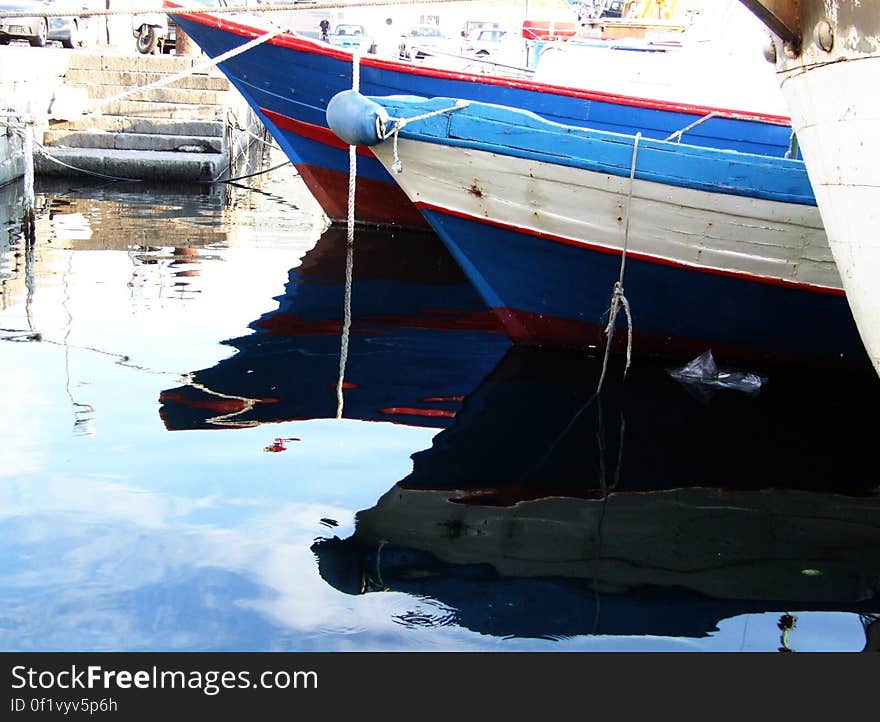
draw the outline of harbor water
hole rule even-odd
[[[357,231],[354,242],[350,316],[345,314],[347,229],[329,226],[291,167],[272,154],[259,161],[270,172],[233,183],[199,186],[36,178],[36,239],[22,237],[20,183],[0,187],[0,566],[0,648],[12,651],[380,651],[859,651],[877,646],[880,635],[880,480],[871,423],[880,402],[877,376],[790,367],[730,369],[741,384],[696,383],[670,373],[671,365],[636,357],[626,379],[615,355],[599,394],[602,353],[513,347],[435,235]]]

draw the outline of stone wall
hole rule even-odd
[[[23,175],[23,163],[20,137],[11,131],[8,121],[19,121],[28,117],[33,118],[35,123],[35,136],[39,141],[48,123],[48,110],[57,89],[62,84],[64,74],[67,69],[70,52],[59,49],[9,45],[0,48],[0,115],[0,151],[0,186]]]

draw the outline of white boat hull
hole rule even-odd
[[[834,258],[861,337],[875,369],[880,373],[880,95],[877,90],[880,79],[880,8],[877,3],[854,0],[806,0],[801,3],[801,30],[804,40],[798,56],[777,40],[776,54],[780,80]]]
[[[470,149],[458,149],[401,139],[398,146],[404,169],[395,179],[417,205],[426,205],[448,213],[515,227],[531,235],[617,251],[623,250],[629,179]],[[628,253],[699,269],[714,269],[753,279],[772,279],[799,285],[838,289],[842,286],[826,240],[819,213],[815,207],[681,188],[637,179],[633,181]],[[389,142],[371,149],[388,168],[393,164],[393,148]]]

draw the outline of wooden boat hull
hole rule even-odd
[[[803,163],[641,139],[632,182],[629,177],[636,138],[551,124],[526,112],[474,103],[468,107],[404,127],[397,148],[404,171],[394,176],[453,253],[485,301],[501,318],[509,335],[518,342],[601,347],[614,283],[619,277],[624,244],[627,248],[624,288],[632,309],[635,349],[677,357],[695,356],[710,347],[726,358],[786,361],[797,358],[865,364],[865,358],[824,234]],[[455,104],[451,99],[373,98],[393,117],[412,117]],[[389,169],[396,160],[393,143],[384,141],[372,149]]]
[[[349,149],[326,125],[325,106],[335,94],[353,86],[352,56],[349,52],[305,38],[285,34],[226,61],[219,66],[255,111],[287,154],[330,219],[339,222],[347,217]],[[604,93],[517,79],[439,69],[366,55],[360,62],[360,90],[369,95],[405,95],[461,97],[528,109],[555,121],[626,133],[640,131],[647,137],[664,138],[712,112],[713,108]],[[358,149],[356,219],[364,223],[425,227],[425,221],[385,170],[366,149]],[[788,118],[754,113],[749,116],[763,123],[716,117],[697,126],[688,135],[691,142],[708,146],[783,155],[789,144]],[[171,15],[179,25],[210,57],[218,56],[262,34],[264,29],[244,24],[248,21],[226,15],[195,14]]]

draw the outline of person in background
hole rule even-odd
[[[321,40],[329,43],[329,36],[330,24],[328,18],[323,18],[319,25],[321,32]]]

